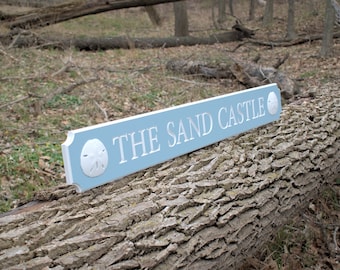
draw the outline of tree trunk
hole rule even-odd
[[[175,25],[175,36],[178,37],[184,37],[189,35],[188,17],[187,14],[187,6],[185,1],[179,1],[181,2],[176,2],[172,5],[174,5]]]
[[[322,42],[320,53],[321,58],[322,57],[328,57],[332,56],[333,52],[332,48],[333,46],[333,30],[335,18],[335,11],[332,5],[332,4],[331,0],[327,0],[327,1],[324,20],[324,28]]]
[[[226,18],[226,0],[218,0],[218,23],[222,23],[225,22]]]
[[[254,20],[255,18],[256,1],[257,0],[250,0],[249,12],[248,19],[249,20]]]
[[[193,36],[179,37],[153,38],[134,38],[127,36],[123,36],[106,38],[102,37],[96,38],[82,38],[64,39],[60,37],[46,37],[40,38],[36,36],[27,36],[23,35],[18,37],[14,43],[12,43],[12,47],[23,47],[38,46],[42,48],[58,48],[65,49],[72,46],[80,50],[96,51],[97,50],[120,49],[129,49],[138,48],[143,49],[165,47],[163,48],[182,46],[192,46],[200,44],[210,45],[212,44],[239,41],[244,37],[241,32],[235,31],[230,31],[206,37],[191,37]],[[0,42],[4,45],[8,45],[13,41],[7,37],[0,38]]]
[[[17,209],[0,216],[0,264],[2,269],[99,269],[237,269],[245,256],[252,256],[271,235],[292,216],[296,216],[323,185],[334,180],[340,170],[340,123],[338,90],[323,85],[315,99],[303,100],[303,105],[295,103],[284,106],[280,120],[238,136],[220,142],[84,193],[76,194],[74,187],[61,187],[38,193],[33,201]]]
[[[85,1],[75,0],[73,1],[58,5],[51,6],[27,12],[25,15],[19,16],[9,22],[4,22],[5,26],[12,28],[21,28],[25,29],[42,27],[53,24],[88,15],[95,14],[112,10],[142,6],[146,6],[179,1],[181,0],[105,0]]]
[[[162,25],[161,24],[161,18],[156,9],[155,6],[146,6],[145,9],[153,25],[158,26]]]
[[[288,0],[288,12],[287,29],[287,39],[290,40],[297,38],[297,35],[295,29],[295,21],[294,23],[295,17],[295,9],[294,4],[295,0]]]
[[[274,0],[267,0],[266,2],[264,15],[263,20],[263,26],[268,27],[272,24],[273,19],[274,5]]]
[[[229,0],[229,7],[230,13],[233,17],[234,16],[233,1],[234,0]]]

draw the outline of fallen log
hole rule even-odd
[[[5,21],[1,24],[11,29],[15,28],[28,29],[43,27],[83,16],[96,14],[113,10],[135,7],[142,6],[149,6],[166,3],[179,1],[181,0],[103,0],[85,1],[75,0],[73,1],[69,1],[56,5],[49,6],[29,11],[22,15],[11,19],[10,21]]]
[[[326,182],[330,182],[340,173],[340,101],[339,90],[323,84],[315,98],[285,105],[279,121],[164,163],[109,184],[77,195],[73,187],[59,187],[36,194],[35,200],[19,208],[0,216],[0,266],[4,269],[145,269],[237,269],[245,256],[252,256],[273,233],[277,227],[285,223],[289,217],[298,215],[300,211]]]
[[[198,61],[175,59],[168,61],[166,68],[173,71],[185,74],[200,76],[208,79],[212,78],[221,79],[234,77],[241,83],[249,88],[264,85],[270,83],[277,83],[281,90],[282,98],[287,101],[299,93],[299,89],[295,82],[284,73],[273,67],[263,67],[253,62],[247,62],[230,56],[230,61],[216,66],[210,65],[210,64]],[[281,65],[284,60],[280,60],[275,66]],[[288,59],[286,55],[284,59]]]
[[[40,37],[35,35],[21,34],[17,35],[14,43],[11,38],[7,37],[0,38],[4,45],[12,44],[12,47],[27,47],[38,46],[42,48],[56,48],[65,49],[70,47],[70,46],[80,50],[95,51],[99,50],[120,49],[131,49],[136,48],[143,49],[165,47],[163,48],[182,46],[207,45],[218,43],[232,42],[241,40],[244,37],[238,31],[231,31],[212,35],[208,37],[195,37],[191,36],[181,37],[151,38],[134,38],[127,36],[111,37],[107,38],[103,37],[95,38],[96,37],[66,39],[55,37]]]

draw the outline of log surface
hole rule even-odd
[[[233,42],[242,40],[243,36],[239,32],[233,31],[230,31],[212,35],[205,37],[195,37],[191,36],[183,37],[172,37],[158,38],[154,37],[144,38],[135,38],[127,36],[105,37],[99,37],[95,38],[91,37],[66,39],[61,37],[53,37],[45,36],[41,37],[34,35],[21,35],[17,37],[14,43],[11,36],[0,36],[0,42],[7,46],[10,45],[16,47],[25,47],[38,46],[42,48],[54,48],[65,49],[73,47],[79,50],[95,51],[99,50],[120,49],[133,49],[137,48],[141,49],[160,48],[165,48],[183,46],[208,45],[219,43]]]
[[[37,194],[35,200],[20,208],[0,215],[0,268],[5,269],[72,269],[234,269],[241,263],[244,256],[250,256],[264,243],[277,227],[283,224],[289,216],[296,214],[325,182],[333,180],[340,171],[340,97],[338,89],[330,89],[325,84],[315,98],[303,100],[284,106],[280,120],[242,135],[226,140],[127,177],[123,179],[78,195],[73,187],[60,187]]]

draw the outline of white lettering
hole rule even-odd
[[[238,124],[242,124],[244,120],[244,116],[241,108],[242,107],[242,103],[238,103],[237,106],[237,112],[240,117],[238,120]]]
[[[251,100],[252,104],[252,109],[253,115],[252,119],[257,119],[259,116],[257,112],[255,110],[255,100],[253,99]]]
[[[246,114],[247,118],[246,121],[249,121],[250,120],[249,113],[249,107],[248,107],[251,102],[250,100],[243,102],[243,105],[246,105]]]
[[[198,134],[198,137],[201,137],[200,124],[199,122],[200,114],[197,114],[196,117],[197,122],[195,123],[192,119],[191,117],[187,117],[188,121],[189,119],[190,136],[190,140],[193,140],[194,139],[193,132],[193,128],[195,131],[197,136]]]
[[[157,136],[158,130],[157,126],[155,126],[148,129],[149,134],[150,150],[149,154],[151,154],[160,151],[160,144],[158,142],[158,138]],[[158,143],[158,147],[154,145],[157,143]],[[152,132],[154,131],[155,133]]]
[[[184,138],[184,142],[187,142],[189,140],[186,133],[182,120],[180,120],[179,123],[178,131],[178,135],[177,144],[181,144],[181,138],[179,137],[183,136]]]
[[[144,133],[145,129],[143,129],[138,131],[140,134],[140,141],[135,142],[135,132],[129,133],[131,140],[131,145],[133,154],[132,159],[133,160],[138,158],[136,151],[136,146],[141,145],[142,147],[143,152],[141,156],[149,155],[148,154],[146,151],[145,141],[144,137]]]
[[[234,110],[232,106],[230,106],[229,115],[229,124],[232,125],[231,122],[233,119],[234,125],[237,125],[237,123]]]
[[[264,100],[263,96],[262,98],[261,96],[258,100],[259,106],[260,115],[258,116],[262,117],[265,116]]]
[[[121,164],[127,162],[127,160],[125,158],[123,143],[123,138],[127,141],[128,141],[128,137],[127,134],[126,134],[113,138],[113,145],[115,145],[115,141],[118,140],[119,144],[120,155],[121,159],[119,163]]]
[[[168,122],[167,125],[167,133],[171,136],[173,140],[172,143],[169,139],[168,142],[168,146],[170,147],[174,147],[176,143],[176,137],[175,133],[171,130],[170,126],[172,126],[173,129],[174,127],[174,122],[170,121],[172,122]]]
[[[218,116],[217,114],[218,121],[218,125],[219,125],[221,129],[225,129],[229,127],[228,124],[228,120],[225,125],[223,125],[221,119],[221,115],[222,111],[226,112],[224,113],[227,114],[227,108],[225,107],[221,107],[218,111]]]
[[[203,130],[202,136],[205,136],[211,133],[213,126],[213,121],[212,117],[210,113],[205,112],[205,113],[202,114],[202,118]],[[207,128],[206,122],[206,118],[205,115],[206,117],[207,115],[208,119],[209,130],[205,129]]]

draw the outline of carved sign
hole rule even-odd
[[[281,110],[281,102],[280,91],[275,83],[267,85],[203,100],[161,110],[71,131],[69,131],[66,141],[62,145],[62,151],[67,183],[76,185],[78,191],[81,192],[118,179],[130,174],[222,140],[279,119]]]

